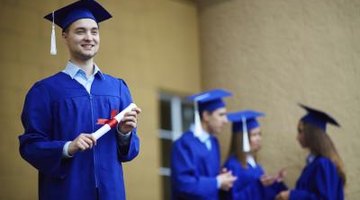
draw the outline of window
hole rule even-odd
[[[182,97],[173,94],[165,93],[160,93],[159,110],[160,108],[160,128],[159,132],[160,148],[160,158],[161,160],[159,172],[161,177],[162,183],[162,188],[163,200],[170,200],[171,198],[170,166],[171,146],[174,141],[179,138],[184,131],[188,130],[190,125],[193,121],[193,106],[191,102],[187,101]]]

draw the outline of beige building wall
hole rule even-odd
[[[157,200],[161,198],[161,191],[159,171],[160,164],[158,134],[158,91],[163,90],[185,93],[192,93],[200,91],[200,72],[197,17],[196,6],[194,2],[185,0],[104,0],[100,2],[114,15],[113,19],[102,23],[100,28],[101,38],[101,47],[95,61],[104,72],[125,79],[131,89],[134,100],[143,111],[140,117],[139,128],[139,134],[141,141],[141,153],[134,161],[124,164],[125,172],[125,179],[128,199],[134,200],[151,199]],[[0,77],[0,126],[3,130],[0,136],[0,199],[18,200],[31,199],[37,199],[37,171],[20,157],[18,150],[18,137],[23,131],[20,120],[20,116],[25,95],[35,81],[51,75],[63,69],[68,59],[68,53],[61,39],[61,30],[57,28],[58,48],[58,56],[49,56],[49,47],[51,24],[42,18],[51,11],[72,2],[71,0],[54,0],[50,1],[36,0],[0,0],[0,38],[1,42],[0,59],[1,72]]]
[[[274,173],[282,167],[286,167],[288,171],[287,184],[293,186],[303,167],[307,151],[302,150],[296,140],[296,130],[297,122],[305,113],[296,103],[303,103],[324,110],[332,114],[340,123],[343,127],[339,128],[328,127],[328,131],[345,163],[348,181],[346,192],[347,199],[358,199],[360,195],[360,189],[358,185],[358,178],[360,174],[360,126],[359,122],[360,116],[360,11],[360,1],[356,0],[349,1],[329,0],[310,1],[300,0],[200,0],[199,18],[202,60],[201,80],[204,88],[222,87],[233,91],[236,95],[228,101],[230,110],[236,110],[248,108],[256,109],[266,113],[266,117],[260,120],[263,128],[263,148],[260,154],[260,161],[269,173]],[[221,137],[221,143],[223,147],[223,156],[227,153],[229,141],[229,133],[224,133]]]

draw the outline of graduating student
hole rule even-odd
[[[333,118],[326,113],[309,107],[304,105],[299,105],[307,111],[307,114],[301,118],[298,124],[298,132],[297,139],[303,149],[304,148],[309,149],[309,155],[307,159],[307,163],[299,179],[298,180],[294,189],[282,192],[277,195],[277,200],[317,200],[321,199],[332,200],[344,200],[344,186],[346,182],[346,178],[343,163],[332,141],[326,131],[326,126],[328,123],[336,126],[341,126]]]
[[[171,156],[171,176],[172,198],[175,200],[217,200],[219,190],[228,190],[236,179],[229,171],[221,171],[220,166],[220,153],[219,144],[216,135],[220,133],[227,121],[225,104],[222,98],[230,96],[230,92],[220,89],[216,89],[191,96],[190,99],[194,101],[195,107],[195,125],[186,132],[173,144]]]
[[[140,109],[136,108],[126,113],[122,121],[112,130],[97,140],[91,133],[98,129],[115,114],[121,111],[132,102],[130,91],[124,80],[113,77],[102,72],[94,62],[94,57],[98,51],[100,39],[98,22],[99,23],[112,17],[98,2],[91,0],[81,0],[59,9],[44,17],[52,22],[54,32],[54,23],[62,28],[62,36],[69,50],[69,59],[64,70],[35,83],[27,94],[21,118],[24,129],[23,135],[19,136],[21,156],[38,170],[39,190],[39,199],[50,200],[76,200],[81,199],[92,200],[99,199],[103,200],[126,199],[123,177],[122,162],[130,161],[139,154],[139,139],[136,133],[137,119]],[[53,45],[50,53],[55,54],[56,50]]]
[[[232,136],[230,149],[228,158],[225,162],[224,167],[228,170],[232,171],[237,178],[232,188],[227,192],[221,192],[222,199],[229,200],[261,200],[274,199],[277,193],[288,188],[281,182],[286,172],[281,170],[277,176],[266,175],[262,166],[257,162],[256,155],[261,147],[261,130],[260,125],[256,118],[264,116],[264,114],[253,110],[246,110],[242,111],[230,113],[228,115],[229,121],[233,122],[232,127]]]

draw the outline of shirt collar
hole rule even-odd
[[[256,166],[257,165],[255,160],[253,156],[251,155],[247,155],[247,162],[251,167],[255,168]]]
[[[316,156],[312,154],[309,154],[307,158],[307,164],[309,164],[313,162],[315,160]]]
[[[204,143],[210,138],[210,134],[204,130],[202,129],[201,128],[202,132],[201,130],[200,134],[196,135],[194,134],[194,136],[198,138],[202,143]],[[190,130],[194,133],[194,132],[195,127],[193,123],[190,127]]]
[[[85,74],[84,70],[83,70],[79,67],[70,61],[69,60],[63,72],[67,74],[73,79],[79,73],[83,73]],[[103,79],[105,78],[103,74],[97,65],[94,62],[94,71],[93,75],[99,74],[100,78]]]

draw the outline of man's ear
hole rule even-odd
[[[202,113],[202,117],[203,121],[208,121],[211,114],[209,111],[203,111]]]
[[[62,36],[65,40],[67,38],[67,34],[64,30],[64,32],[62,32]]]

